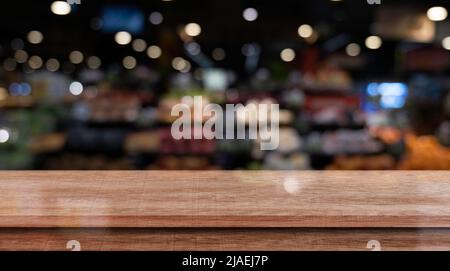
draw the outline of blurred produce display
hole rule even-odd
[[[395,169],[396,162],[392,156],[388,155],[378,155],[374,156],[350,156],[348,157],[344,156],[340,156],[336,157],[332,164],[326,168],[329,170],[391,170]]]
[[[449,170],[450,166],[450,148],[444,146],[440,144],[437,138],[432,136],[427,136],[417,137],[413,135],[406,136],[406,141],[407,151],[405,156],[399,165],[399,169],[404,170]]]
[[[427,11],[439,1],[400,1],[399,8],[389,3],[371,6],[362,1],[227,1],[205,0],[145,1],[119,1],[113,6],[107,1],[85,1],[80,5],[58,4],[65,10],[54,10],[46,3],[31,0],[26,9],[24,0],[16,0],[0,10],[0,89],[0,170],[28,169],[47,170],[211,170],[215,169],[238,170],[450,170],[450,21],[447,17],[448,4],[441,1],[439,9],[446,18],[435,18]],[[261,151],[262,139],[173,139],[170,126],[179,118],[171,112],[176,104],[182,104],[191,112],[201,111],[203,106],[215,104],[225,111],[227,104],[250,106],[279,105],[279,146],[275,150]],[[192,114],[188,119],[191,124],[203,124],[218,116]],[[240,111],[234,115],[234,122],[250,130],[249,117]],[[275,123],[274,119],[257,115],[259,120]],[[252,4],[250,17],[242,12]],[[195,103],[193,97],[201,96],[201,105]]]

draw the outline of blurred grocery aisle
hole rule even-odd
[[[368,5],[365,1],[347,0],[221,1],[217,0],[83,1],[70,5],[63,1],[34,1],[19,0],[3,5],[0,14],[0,169],[106,170],[149,169],[250,169],[295,170],[318,169],[357,170],[450,170],[450,33],[449,4],[445,1],[383,1],[382,5]],[[275,151],[261,151],[256,140],[174,140],[170,134],[172,106],[180,102],[190,104],[189,96],[203,96],[204,103],[280,104],[280,147]]]

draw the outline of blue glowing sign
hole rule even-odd
[[[408,96],[408,86],[403,83],[368,83],[366,90],[367,95],[371,97],[380,97],[380,106],[385,109],[398,109],[404,107],[406,100]]]

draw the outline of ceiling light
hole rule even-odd
[[[294,60],[296,55],[294,50],[290,48],[287,48],[283,50],[282,51],[280,54],[281,59],[285,62],[290,62]]]
[[[357,44],[355,43],[351,43],[346,47],[346,51],[347,55],[354,57],[360,55],[361,51],[361,47]]]
[[[74,64],[79,64],[83,62],[84,58],[83,54],[79,51],[72,51],[69,56],[69,60]]]
[[[38,31],[30,31],[27,36],[28,41],[33,44],[38,44],[42,42],[44,37],[42,33]]]
[[[185,70],[188,66],[188,62],[184,59],[180,57],[177,57],[172,60],[172,67],[176,70],[180,71]]]
[[[164,18],[163,19],[163,15],[159,12],[155,11],[156,12],[152,12],[149,17],[149,21],[154,25],[158,25],[162,23]]]
[[[446,19],[448,15],[446,8],[438,6],[437,7],[433,7],[428,10],[427,13],[428,18],[432,21],[442,21]]]
[[[94,70],[100,68],[101,64],[101,59],[99,57],[95,56],[90,56],[87,60],[87,64],[89,68]]]
[[[132,45],[133,49],[137,52],[144,52],[146,50],[147,46],[147,44],[145,40],[141,39],[137,39],[133,41]]]
[[[194,56],[200,54],[201,52],[201,48],[199,44],[195,42],[189,42],[184,45],[185,49],[189,54]]]
[[[219,61],[220,61],[224,59],[225,59],[226,55],[225,51],[223,50],[225,49],[219,48],[215,48],[212,52],[212,56],[214,60]]]
[[[126,45],[130,43],[132,39],[132,38],[131,34],[125,31],[122,31],[115,34],[115,41],[120,45]]]
[[[83,85],[79,82],[75,81],[76,82],[72,82],[69,87],[69,90],[72,95],[78,96],[78,95],[82,94],[82,93],[84,89]]]
[[[162,52],[161,48],[155,45],[151,45],[147,50],[147,54],[150,58],[155,59],[159,58],[161,56]]]
[[[258,17],[258,11],[254,8],[248,8],[243,11],[243,18],[247,21],[255,21]]]
[[[123,59],[122,63],[125,68],[130,70],[135,68],[137,64],[137,63],[136,59],[132,56],[127,56]]]
[[[450,50],[450,37],[447,37],[443,39],[442,44],[443,48],[447,50]]]
[[[199,24],[195,23],[190,23],[185,26],[185,33],[189,36],[193,37],[198,36],[201,32],[201,28]]]
[[[37,56],[33,56],[28,60],[28,64],[30,68],[36,70],[41,68],[43,64],[43,61],[41,57]]]
[[[8,130],[5,128],[1,128],[0,131],[0,143],[4,143],[8,142],[10,138],[10,134]]]
[[[50,8],[53,13],[57,15],[66,15],[70,13],[71,11],[71,7],[67,2],[63,1],[56,1],[52,3]]]
[[[53,58],[51,58],[47,60],[46,65],[47,70],[51,72],[55,72],[60,68],[60,64],[58,60]]]
[[[298,33],[300,37],[304,38],[308,38],[312,36],[313,34],[313,30],[312,26],[311,26],[307,24],[303,24],[305,25],[301,25],[298,29]]]
[[[18,64],[19,63],[26,63],[28,59],[28,53],[26,51],[22,50],[17,50],[14,55],[14,57]]]
[[[185,60],[183,69],[180,70],[181,73],[186,73],[190,72],[191,68],[192,67],[190,62],[186,60]]]
[[[376,36],[371,36],[367,38],[365,42],[366,47],[373,50],[379,49],[382,45],[382,39],[380,37]]]

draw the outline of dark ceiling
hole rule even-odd
[[[304,45],[297,35],[297,29],[300,24],[307,23],[321,29],[322,33],[320,43],[344,32],[356,41],[363,39],[369,32],[376,6],[368,5],[365,0],[345,0],[338,2],[327,0],[274,0],[270,1],[254,0],[176,0],[165,2],[160,0],[110,1],[83,0],[76,10],[67,16],[57,16],[51,13],[49,8],[52,1],[42,0],[16,0],[2,2],[0,12],[0,43],[5,49],[13,38],[25,38],[29,30],[40,30],[46,38],[42,44],[30,46],[26,49],[43,57],[66,58],[71,50],[80,50],[89,55],[99,55],[107,63],[117,61],[117,57],[135,53],[129,48],[119,48],[114,42],[113,35],[92,30],[90,26],[92,19],[100,16],[102,8],[109,4],[121,4],[137,7],[145,13],[146,18],[153,11],[160,11],[164,16],[163,25],[153,26],[146,19],[145,30],[136,36],[144,39],[150,44],[159,44],[164,40],[173,41],[171,52],[174,56],[183,52],[183,44],[177,34],[178,26],[191,22],[198,22],[202,27],[202,33],[196,40],[207,54],[215,47],[225,48],[229,54],[235,56],[239,55],[242,45],[249,42],[258,42],[266,52],[287,45],[297,48]],[[395,4],[415,5],[424,9],[434,4],[450,6],[449,1],[412,1],[382,0],[382,5]],[[256,22],[246,22],[242,17],[242,9],[252,6],[260,12]],[[221,65],[230,66],[242,63],[242,59],[229,59]]]

